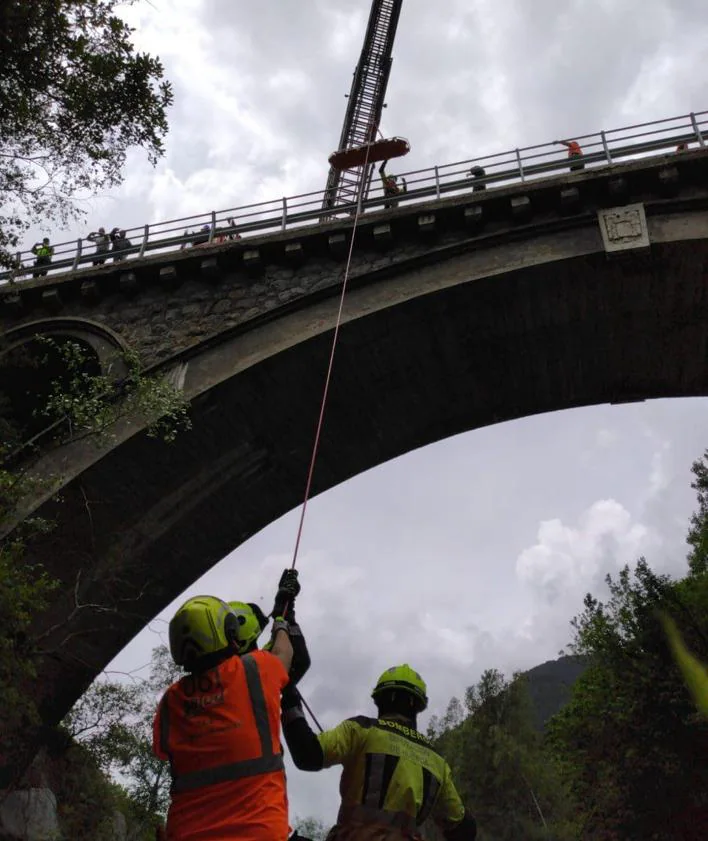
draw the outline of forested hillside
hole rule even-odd
[[[529,670],[524,674],[533,711],[534,723],[538,730],[543,730],[549,719],[561,710],[570,700],[573,685],[588,667],[588,660],[584,657],[565,656],[556,660],[548,661]]]
[[[463,702],[453,698],[443,719],[432,721],[429,734],[449,762],[467,807],[479,819],[480,841],[538,839],[604,841],[697,841],[708,838],[708,720],[697,706],[675,661],[661,617],[669,616],[675,621],[689,650],[705,664],[708,658],[708,453],[692,467],[699,505],[691,520],[687,541],[690,547],[685,576],[677,581],[655,573],[644,557],[607,582],[610,596],[604,603],[588,593],[581,612],[572,622],[573,633],[568,656],[507,679],[496,670],[487,670],[477,684],[468,688]],[[694,661],[691,666],[698,680],[705,680],[705,669]]]

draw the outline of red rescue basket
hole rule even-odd
[[[410,151],[410,145],[406,139],[398,137],[379,140],[372,143],[337,151],[331,154],[328,160],[331,166],[338,170],[347,170],[363,166],[367,161],[371,164],[378,162],[405,155]]]

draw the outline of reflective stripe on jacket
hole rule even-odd
[[[324,768],[337,764],[343,765],[340,789],[342,803],[338,823],[353,821],[392,826],[404,832],[412,832],[429,817],[446,828],[452,828],[464,818],[464,807],[452,781],[451,771],[446,761],[437,753],[424,735],[397,722],[360,716],[343,722],[335,728],[318,736],[324,757]]]

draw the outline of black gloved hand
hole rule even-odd
[[[301,589],[298,579],[298,571],[289,568],[285,569],[280,579],[272,613],[274,617],[282,616],[289,620],[294,618],[294,601]],[[284,614],[287,609],[287,615]]]

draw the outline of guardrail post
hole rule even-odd
[[[697,139],[701,147],[705,147],[705,141],[701,132],[697,121],[694,112],[691,112],[690,115],[691,122]]]
[[[440,200],[441,194],[440,187],[439,172],[439,168],[436,164],[434,168],[435,176],[436,198]]]
[[[521,182],[525,182],[525,175],[523,169],[522,160],[519,149],[516,147],[515,151],[520,178]]]
[[[216,212],[212,210],[211,215],[211,224],[208,242],[212,243],[215,235],[216,227]]]
[[[82,240],[80,237],[77,241],[77,247],[76,254],[74,260],[72,264],[71,271],[75,271],[77,269],[82,253]]]
[[[283,196],[282,201],[282,211],[281,230],[284,231],[286,230],[287,214],[287,198]]]
[[[144,233],[143,238],[139,252],[138,257],[141,259],[144,255],[148,241],[149,235],[149,226],[147,223],[144,227]]]
[[[603,147],[608,164],[612,164],[613,163],[611,155],[606,139],[606,135],[604,129],[600,133]]]

